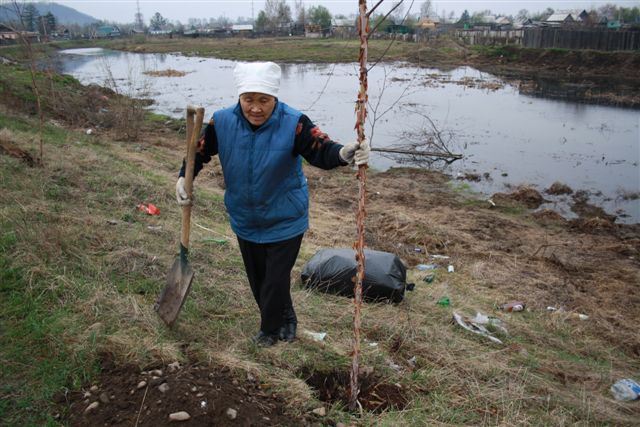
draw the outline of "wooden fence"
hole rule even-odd
[[[457,30],[455,33],[458,39],[469,45],[501,45],[514,44],[530,48],[555,48],[578,49],[589,49],[605,51],[626,50],[640,50],[640,30],[634,29],[613,30],[603,29],[557,28],[542,27],[540,28],[528,28],[516,30],[493,30],[489,29]]]
[[[640,50],[640,30],[618,30],[596,29],[574,29],[552,28],[527,28],[524,32],[522,43],[523,47],[540,48],[589,49],[606,51],[623,50]]]
[[[504,45],[511,44],[522,45],[523,31],[522,29],[512,30],[494,30],[487,28],[485,29],[463,30],[456,31],[456,36],[466,44],[473,45]]]

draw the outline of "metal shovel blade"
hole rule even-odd
[[[174,323],[189,293],[194,277],[194,272],[185,257],[178,257],[175,261],[167,277],[167,283],[158,300],[154,308],[165,323],[170,326]]]

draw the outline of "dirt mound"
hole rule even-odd
[[[171,366],[160,366],[144,371],[135,366],[114,367],[110,362],[106,362],[99,377],[82,391],[76,391],[57,396],[56,400],[61,406],[62,419],[71,426],[104,425],[127,426],[156,426],[169,424],[169,414],[184,411],[190,415],[189,425],[201,426],[252,425],[297,425],[305,422],[285,415],[285,402],[264,389],[267,388],[252,377],[240,380],[232,376],[230,372],[216,367],[194,364],[183,367]]]
[[[556,195],[571,194],[574,192],[573,191],[568,185],[555,181],[546,191],[547,194]]]
[[[147,71],[143,72],[143,74],[155,77],[182,77],[188,74],[187,72],[180,71],[173,69],[165,69],[167,70],[151,71]]]
[[[571,207],[571,210],[583,219],[601,219],[613,223],[617,216],[608,214],[600,207],[588,203],[589,195],[586,191],[581,190],[575,193],[573,197],[574,202]]]
[[[616,226],[612,221],[598,217],[585,219],[583,218],[573,220],[569,222],[570,228],[574,230],[588,233],[592,233],[602,231],[609,231],[613,230]]]
[[[405,395],[407,390],[399,384],[384,383],[380,378],[373,375],[360,374],[360,391],[358,400],[365,410],[380,413],[390,409],[401,410],[407,405],[408,401]],[[317,392],[321,401],[332,403],[340,402],[348,406],[349,400],[349,372],[335,370],[328,372],[314,371],[310,368],[304,368],[301,373],[305,382]]]
[[[0,136],[0,154],[5,154],[19,159],[31,167],[35,166],[36,161],[31,154],[24,150],[16,146],[9,141],[3,140]]]
[[[531,209],[537,209],[539,206],[546,201],[538,191],[530,187],[520,187],[515,191],[509,194],[503,193],[497,193],[492,196],[492,200],[499,206],[512,206],[515,204],[519,204]]]
[[[557,222],[563,223],[567,220],[558,213],[550,209],[544,209],[539,211],[538,211],[531,214],[536,220],[542,223],[559,223]]]

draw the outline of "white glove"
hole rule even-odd
[[[349,164],[354,164],[358,166],[368,163],[370,150],[368,139],[365,138],[361,144],[358,144],[358,142],[354,142],[348,143],[341,148],[339,152],[340,158],[345,162]]]
[[[180,176],[176,184],[176,197],[177,203],[181,206],[186,206],[191,204],[191,200],[188,197],[188,195],[185,189],[185,178]]]

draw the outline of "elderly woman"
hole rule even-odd
[[[232,228],[237,236],[250,286],[260,311],[261,319],[260,330],[253,340],[260,346],[272,346],[279,339],[290,342],[296,338],[297,320],[290,293],[290,275],[301,245],[303,235],[308,227],[308,190],[301,163],[304,157],[311,165],[324,169],[330,169],[343,165],[368,163],[369,144],[350,143],[343,146],[333,141],[306,116],[277,99],[282,70],[276,63],[258,63],[238,64],[234,72],[239,100],[236,105],[215,112],[202,134],[196,156],[194,177],[216,153],[222,166],[226,189],[224,199]],[[176,186],[176,195],[179,205],[191,203],[184,188],[185,167],[184,162]]]

